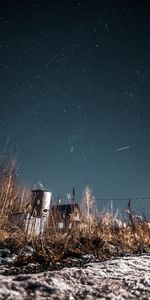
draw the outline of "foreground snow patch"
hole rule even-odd
[[[62,299],[68,300],[87,299],[87,300],[94,299],[120,299],[150,299],[150,256],[146,255],[144,256],[119,258],[117,259],[99,263],[89,263],[85,266],[81,268],[73,267],[75,268],[67,268],[57,271],[50,271],[37,274],[22,274],[15,276],[4,276],[0,275],[0,300],[8,299],[9,300],[22,300],[26,299],[30,300],[34,299],[39,300],[53,299],[57,300]]]

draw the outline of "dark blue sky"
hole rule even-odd
[[[0,128],[1,150],[6,144],[9,151],[14,151],[19,164],[19,178],[21,182],[32,187],[38,180],[55,195],[59,194],[66,195],[74,185],[79,196],[87,183],[92,187],[94,195],[99,198],[122,197],[133,197],[150,196],[150,72],[150,6],[147,1],[53,1],[23,1],[0,1]],[[127,146],[130,147],[120,151],[116,149]],[[145,207],[150,206],[145,201]]]

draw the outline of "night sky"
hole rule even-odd
[[[0,1],[0,129],[1,151],[6,148],[15,155],[19,168],[19,181],[31,188],[40,181],[46,189],[51,190],[53,194],[66,196],[74,186],[80,200],[84,188],[87,184],[91,187],[96,198],[107,198],[150,197],[150,6],[147,1],[96,1],[92,0],[44,1],[11,1]],[[142,205],[150,208],[149,200],[145,200]]]

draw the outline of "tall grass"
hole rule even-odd
[[[102,212],[96,214],[96,210],[94,209],[95,201],[90,189],[87,187],[83,194],[83,198],[80,205],[81,206],[82,216],[80,221],[77,225],[76,223],[69,229],[67,226],[63,231],[58,228],[57,223],[57,216],[50,215],[47,226],[43,234],[38,236],[27,235],[22,229],[11,221],[11,216],[12,212],[22,211],[25,212],[30,199],[30,193],[27,189],[20,186],[17,181],[16,170],[14,162],[9,162],[0,168],[1,172],[0,177],[0,246],[5,246],[9,247],[18,254],[18,260],[23,261],[37,261],[41,262],[45,261],[52,262],[60,261],[70,256],[78,256],[85,254],[91,254],[98,259],[104,259],[115,256],[136,253],[150,252],[150,228],[149,223],[145,221],[139,222],[135,221],[129,205],[128,210],[128,220],[125,225],[116,222],[117,217],[111,210]],[[27,258],[24,254],[24,249],[27,244],[31,244],[34,249],[33,255]]]
[[[14,213],[18,211],[25,211],[28,202],[30,198],[30,194],[27,188],[20,186],[17,182],[17,169],[15,163],[15,161],[4,161],[2,165],[1,163],[0,170],[0,224],[0,244],[10,242],[7,242],[16,238],[18,241],[18,246],[21,241],[21,239],[19,239],[19,234],[20,232],[20,237],[24,235],[23,234],[20,229],[19,227],[15,226],[16,225],[11,222],[11,217],[12,213]]]

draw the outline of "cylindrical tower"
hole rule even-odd
[[[50,208],[52,193],[48,191],[41,190],[37,189],[39,190],[33,190],[32,193],[32,201],[31,216],[34,216],[38,218],[48,217]]]

